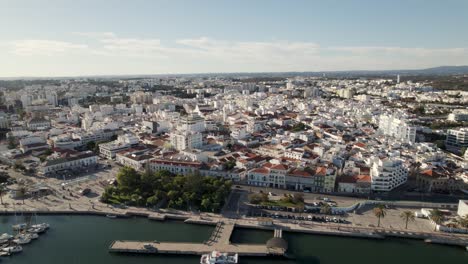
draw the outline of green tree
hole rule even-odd
[[[23,164],[20,160],[17,160],[13,166],[14,169],[17,170],[25,170],[25,168]]]
[[[209,211],[211,209],[212,203],[210,199],[208,198],[203,198],[201,202],[201,205],[202,209],[207,210],[205,211]]]
[[[437,209],[435,209],[430,211],[429,218],[430,219],[435,223],[434,230],[435,232],[438,224],[439,225],[443,222],[444,218],[443,212]]]
[[[225,163],[224,164],[225,169],[229,171],[230,170],[231,170],[236,166],[236,162],[232,160],[231,160],[229,161],[228,161]]]
[[[464,228],[468,228],[468,214],[462,217],[459,217],[455,219],[455,222],[459,227]]]
[[[408,227],[408,222],[411,221],[411,222],[415,221],[415,214],[411,211],[404,211],[400,214],[400,218],[404,220],[405,222],[405,229],[409,228]]]
[[[8,136],[8,149],[13,149],[17,147],[17,143],[15,137],[10,136],[9,138]]]
[[[141,187],[142,193],[149,194],[153,192],[153,189],[154,191],[159,183],[160,185],[161,179],[156,173],[152,173],[148,171],[147,171],[141,175]]]
[[[374,207],[373,211],[374,215],[378,218],[378,227],[380,227],[381,218],[384,218],[386,215],[386,210],[384,206],[385,205],[380,204],[375,207]]]
[[[19,183],[21,184],[18,184],[17,193],[17,197],[23,198],[22,199],[22,203],[25,204],[25,198],[28,192],[29,191],[27,186],[23,183]]]
[[[304,204],[300,203],[302,204],[300,204],[296,207],[299,212],[299,214],[301,217],[304,212],[305,207]]]
[[[467,149],[468,148],[464,147],[462,149],[461,147],[460,154],[462,156],[464,156],[465,152],[466,154]]]
[[[95,141],[91,141],[86,144],[86,148],[91,151],[95,151],[96,149],[97,144],[96,143]]]
[[[167,194],[168,198],[172,201],[176,200],[179,196],[179,192],[176,190],[170,190]]]
[[[129,192],[136,189],[140,187],[140,183],[141,179],[140,178],[140,174],[138,173],[132,168],[126,166],[121,169],[120,170],[117,175],[117,181],[121,189],[126,191]]]
[[[296,204],[300,203],[304,203],[304,195],[301,193],[294,193],[293,195],[292,202]]]
[[[263,193],[259,194],[254,193],[249,196],[249,200],[251,204],[259,204],[264,202],[268,202],[268,197],[267,195]]]
[[[325,214],[330,214],[332,213],[332,209],[330,205],[328,204],[323,204],[325,205],[321,206],[320,211],[320,213]]]

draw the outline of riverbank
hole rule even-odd
[[[188,264],[199,263],[200,257],[188,255],[122,254],[109,253],[109,247],[114,240],[137,241],[160,241],[180,243],[202,243],[209,239],[215,228],[211,225],[199,225],[187,224],[182,221],[154,221],[144,217],[132,217],[113,219],[101,216],[77,215],[48,215],[37,215],[37,221],[51,223],[51,229],[35,243],[31,243],[23,252],[14,256],[2,258],[1,263],[10,264],[45,264],[76,263],[99,264],[105,263],[122,264],[152,264],[156,263],[177,264]],[[377,258],[381,264],[406,263],[418,263],[435,264],[441,261],[452,264],[464,264],[468,256],[468,252],[456,247],[451,247],[425,243],[421,240],[414,240],[390,238],[384,239],[371,239],[336,236],[327,236],[290,232],[283,232],[283,236],[288,243],[288,254],[295,259],[242,257],[240,263],[259,264],[330,264],[345,262],[352,264],[373,264]],[[265,244],[273,235],[273,231],[238,227],[233,231],[231,239],[233,244]],[[0,232],[11,232],[11,225],[29,217],[7,215],[9,216],[0,216]]]
[[[144,217],[154,221],[179,220],[189,224],[210,225],[215,225],[219,222],[233,222],[236,227],[263,230],[268,230],[281,229],[287,232],[320,235],[350,237],[372,239],[383,239],[391,237],[422,240],[428,243],[435,243],[461,247],[465,248],[468,244],[468,235],[456,234],[447,234],[439,232],[417,232],[405,230],[378,228],[372,228],[352,225],[325,223],[327,224],[281,220],[274,220],[272,225],[262,225],[254,218],[231,219],[215,214],[201,213],[203,214],[194,214],[186,212],[173,210],[167,210],[153,211],[143,208],[117,208],[110,206],[103,208],[94,206],[94,209],[82,210],[73,209],[65,210],[1,210],[0,215],[30,214],[47,215],[79,215],[110,216],[119,218],[140,217]]]

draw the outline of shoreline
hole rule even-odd
[[[219,222],[233,222],[235,227],[247,229],[265,230],[272,231],[279,228],[286,232],[303,234],[344,237],[382,240],[388,238],[394,238],[420,240],[426,243],[461,247],[465,248],[468,244],[468,236],[464,236],[447,233],[432,233],[414,232],[406,230],[399,230],[367,228],[351,226],[313,223],[287,223],[275,220],[273,225],[260,225],[255,218],[232,219],[223,217],[219,215],[204,215],[180,214],[165,212],[140,211],[126,210],[118,209],[122,212],[88,210],[0,210],[0,215],[8,216],[18,214],[57,215],[72,215],[95,216],[105,217],[109,215],[115,216],[119,218],[144,217],[150,220],[163,222],[164,221],[182,221],[187,224],[208,225],[214,226]]]

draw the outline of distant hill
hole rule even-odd
[[[459,75],[468,74],[468,65],[466,66],[444,66],[422,69],[381,70],[361,70],[339,71],[314,71],[292,72],[224,72],[181,74],[152,74],[130,75],[102,75],[80,76],[46,77],[14,77],[8,78],[6,77],[0,78],[0,80],[38,80],[42,79],[46,80],[55,79],[55,80],[66,79],[86,78],[93,79],[115,79],[124,78],[136,79],[147,78],[170,77],[206,77],[221,76],[237,78],[239,77],[246,78],[255,78],[260,77],[275,78],[279,78],[299,76],[316,76],[339,77],[353,77],[357,78],[362,77],[393,77],[398,74],[402,76],[438,76]]]
[[[468,66],[442,66],[438,67],[430,68],[420,70],[416,70],[416,72],[420,72],[420,74],[429,74],[444,75],[463,74],[468,74]]]

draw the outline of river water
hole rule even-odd
[[[74,216],[57,215],[53,216],[37,216],[37,222],[48,222],[51,226],[50,230],[31,243],[23,247],[23,252],[9,257],[3,257],[0,262],[15,264],[108,264],[141,263],[166,264],[199,263],[199,256],[155,256],[116,254],[108,252],[108,247],[112,241],[121,239],[132,240],[148,240],[194,242],[201,242],[209,238],[213,227],[207,226],[186,224],[176,221],[157,222],[142,218],[112,219],[96,216]],[[427,244],[417,240],[390,239],[386,240],[371,240],[326,236],[320,236],[301,234],[283,233],[284,238],[289,242],[290,252],[295,256],[295,260],[263,258],[241,258],[240,263],[264,264],[268,263],[279,264],[287,263],[292,264],[298,263],[303,264],[354,264],[396,264],[414,263],[435,264],[468,264],[468,252],[462,248]],[[272,232],[256,230],[236,229],[231,239],[234,243],[263,243],[272,236]],[[0,216],[0,233],[12,232],[11,226],[22,217]]]

